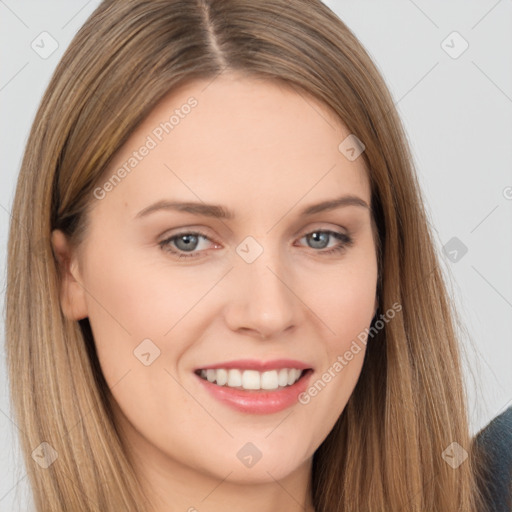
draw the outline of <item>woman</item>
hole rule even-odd
[[[314,512],[389,510],[427,511],[484,510],[475,484],[480,473],[470,437],[453,310],[445,288],[405,135],[389,92],[369,56],[345,24],[318,0],[103,1],[76,35],[53,76],[33,124],[16,191],[9,245],[7,304],[7,351],[17,423],[24,426],[21,438],[37,511],[285,510]]]

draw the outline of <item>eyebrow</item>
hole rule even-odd
[[[138,219],[160,210],[167,210],[184,212],[196,215],[222,219],[232,220],[236,217],[233,212],[220,205],[201,203],[203,202],[179,202],[162,199],[144,208],[135,215],[134,219]],[[353,195],[346,195],[341,197],[310,205],[300,211],[300,216],[309,216],[317,213],[329,211],[338,208],[348,206],[357,206],[370,209],[369,205],[361,198]]]

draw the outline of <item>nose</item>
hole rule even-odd
[[[292,330],[298,324],[301,304],[304,305],[295,294],[293,290],[294,279],[292,272],[286,270],[282,255],[277,250],[273,251],[266,249],[253,263],[248,263],[242,259],[236,262],[235,267],[230,274],[232,295],[226,310],[226,322],[233,331],[249,333],[259,339],[266,338],[276,339],[286,331]]]

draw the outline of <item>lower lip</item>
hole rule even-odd
[[[214,384],[196,375],[205,388],[213,397],[239,411],[251,414],[270,414],[278,412],[288,408],[298,403],[298,396],[306,390],[309,381],[312,373],[310,368],[297,382],[292,385],[279,390],[242,390]]]

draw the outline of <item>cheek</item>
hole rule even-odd
[[[358,264],[340,266],[339,272],[331,272],[329,280],[324,280],[324,293],[314,294],[314,310],[322,320],[323,344],[324,355],[322,368],[318,368],[305,393],[299,398],[299,402],[314,415],[322,419],[318,422],[319,428],[315,435],[315,442],[319,442],[331,429],[346,405],[360,376],[366,349],[366,334],[374,314],[377,277],[377,260],[369,256],[364,259],[360,259]]]
[[[174,373],[177,363],[196,338],[190,334],[198,329],[193,325],[198,324],[206,303],[205,297],[222,275],[224,270],[199,272],[196,267],[171,268],[165,257],[155,257],[152,251],[157,252],[157,247],[151,251],[119,250],[114,242],[103,245],[101,250],[92,251],[88,256],[84,274],[84,282],[89,320],[94,337],[98,356],[107,384],[114,385],[129,371],[131,380],[138,378],[145,385],[151,387],[156,386],[156,375],[166,367]]]
[[[374,314],[377,283],[377,261],[370,252],[363,258],[358,258],[358,254],[342,263],[337,270],[328,272],[316,283],[324,286],[318,286],[316,292],[308,292],[314,303],[315,312],[321,320],[325,328],[324,337],[328,350],[332,353],[346,350],[346,346],[369,325]]]
[[[98,329],[109,328],[112,333],[117,332],[125,338],[129,337],[133,341],[153,336],[160,337],[167,333],[206,291],[211,284],[200,279],[192,273],[177,269],[172,273],[164,258],[155,258],[154,254],[146,255],[133,250],[120,250],[113,244],[101,251],[96,251],[88,257],[85,278],[86,296],[89,318],[96,324]],[[158,247],[150,250],[146,249],[147,253],[158,252]]]
[[[87,305],[98,358],[103,374],[117,405],[130,422],[145,432],[151,433],[156,425],[167,425],[172,432],[179,432],[182,427],[170,408],[172,404],[180,403],[180,414],[192,413],[198,406],[190,396],[185,393],[172,377],[181,354],[187,350],[188,337],[179,334],[189,318],[182,318],[206,291],[193,279],[186,283],[179,283],[179,271],[171,273],[159,261],[148,263],[135,252],[126,251],[122,258],[117,258],[113,248],[96,253],[89,258],[86,276],[86,286],[88,290]],[[181,284],[187,294],[180,293]]]
[[[109,385],[113,385],[129,371],[142,365],[134,353],[143,340],[155,340],[155,345],[146,346],[154,359],[161,347],[161,342],[156,340],[171,327],[172,317],[164,315],[165,311],[172,312],[174,306],[171,302],[175,294],[169,293],[165,300],[158,293],[152,273],[137,260],[135,254],[128,250],[122,250],[122,244],[104,236],[105,242],[96,241],[94,246],[102,248],[90,251],[84,273],[84,282],[89,320],[94,337],[98,356],[104,375]]]

